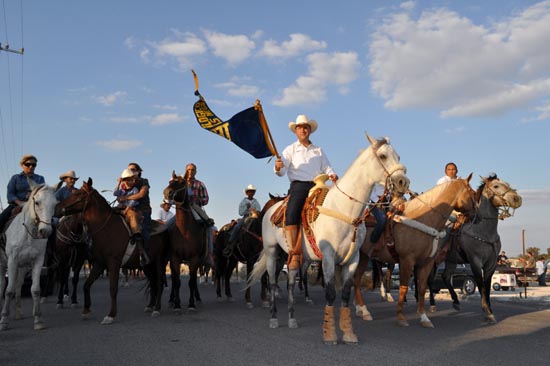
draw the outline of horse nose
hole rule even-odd
[[[51,226],[42,226],[44,227],[40,227],[38,232],[39,232],[40,239],[41,238],[47,238],[51,235],[52,231],[52,230]]]

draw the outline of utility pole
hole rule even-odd
[[[14,53],[22,55],[24,54],[24,48],[22,48],[18,50],[14,49],[10,49],[9,44],[6,44],[4,47],[1,42],[0,45],[0,51],[2,51]]]

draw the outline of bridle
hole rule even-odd
[[[515,192],[516,190],[511,188],[507,183],[506,185],[508,189],[504,193],[499,193],[492,189],[489,184],[495,180],[491,180],[493,181],[486,182],[485,187],[486,190],[492,193],[492,196],[487,198],[492,201],[494,197],[500,198],[505,204],[498,207],[498,219],[503,220],[513,216],[515,212],[515,208],[512,208],[509,201],[504,197],[510,192]],[[500,184],[505,185],[505,183],[499,180]]]
[[[89,190],[84,188],[84,187],[77,191],[84,191],[85,193],[84,197],[78,199],[64,207],[62,211],[64,215],[68,215],[78,213],[85,212],[88,206],[90,200],[95,190],[93,189]],[[114,211],[110,207],[109,212],[104,222],[93,232],[88,234],[88,238],[96,234],[100,231],[106,226],[110,219]],[[82,202],[84,202],[82,209],[76,209],[72,213],[71,210],[66,210]],[[76,192],[72,194],[77,194]]]
[[[34,219],[32,220],[33,225],[30,229],[25,223],[24,219],[22,224],[25,228],[28,234],[34,239],[39,239],[37,232],[38,231],[38,227],[41,223],[52,227],[52,221],[48,222],[42,219],[39,215],[36,209],[37,202],[35,198],[39,191],[40,191],[46,187],[46,185],[42,184],[34,191],[29,201],[30,201],[33,213]]]

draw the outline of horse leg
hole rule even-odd
[[[172,257],[170,261],[172,287],[171,292],[171,296],[170,298],[173,305],[172,307],[177,314],[181,314],[181,302],[179,293],[181,284],[180,271],[180,264],[181,262],[179,258]]]
[[[233,258],[229,258],[227,261],[227,265],[225,271],[225,294],[228,302],[233,302],[234,300],[231,290],[231,278],[233,273],[235,269],[238,265],[238,262]]]
[[[391,294],[391,276],[395,267],[395,263],[388,263],[386,273],[384,277],[384,281],[382,281],[383,287],[384,285],[385,299],[386,301],[391,303],[395,301]],[[405,297],[405,301],[406,303],[406,299]]]
[[[357,268],[353,276],[354,294],[355,304],[356,310],[355,312],[356,316],[361,317],[366,321],[371,321],[373,320],[372,316],[368,310],[364,301],[361,291],[361,280],[364,273],[368,265],[369,260],[368,256],[360,252],[359,261]],[[374,273],[374,267],[373,270]]]
[[[445,262],[445,269],[442,275],[442,280],[449,292],[453,301],[452,305],[455,310],[460,311],[461,309],[459,300],[457,295],[451,283],[451,278],[452,274],[455,270],[457,265],[456,263],[449,262]]]
[[[497,322],[492,310],[490,301],[491,281],[493,272],[484,272],[484,277],[482,282],[484,289],[481,295],[482,307],[485,312],[486,316],[486,322],[489,324],[496,324]]]
[[[21,293],[24,280],[27,270],[26,268],[20,268],[18,272],[18,274],[16,278],[15,297],[15,313],[14,317],[17,321],[18,320],[23,318],[23,314],[21,304]]]
[[[261,278],[261,293],[262,307],[267,308],[269,307],[269,299],[267,298],[267,294],[269,286],[268,277],[267,273],[264,273]]]
[[[61,260],[58,266],[57,271],[58,276],[59,280],[59,286],[57,300],[56,309],[63,309],[63,304],[65,289],[68,288],[68,280],[70,269],[64,262],[64,260]]]
[[[84,306],[81,314],[83,319],[89,318],[91,311],[90,309],[91,305],[91,301],[90,290],[92,285],[102,274],[106,267],[100,265],[96,263],[92,267],[88,276],[83,286],[84,298]]]
[[[430,272],[427,283],[429,294],[429,299],[430,305],[429,312],[432,313],[436,312],[435,295],[435,293],[433,289],[433,284],[435,277],[435,276],[437,269],[437,265],[434,264],[433,268]]]
[[[358,344],[358,339],[356,335],[353,330],[351,315],[350,303],[351,295],[351,290],[353,283],[354,264],[351,264],[342,268],[343,285],[342,290],[342,304],[340,311],[339,327],[343,334],[342,339],[343,343],[347,344],[354,345]]]
[[[108,270],[109,274],[109,284],[111,303],[111,307],[110,311],[107,316],[105,316],[101,323],[103,325],[107,325],[112,324],[115,320],[117,313],[117,301],[118,287],[120,268],[120,263],[115,264],[111,263]]]
[[[294,269],[289,269],[288,274],[287,290],[288,294],[288,328],[297,328],[298,324],[295,318],[295,311],[294,307],[295,303],[294,294],[294,290],[296,282],[296,277],[300,268]]]
[[[82,269],[84,260],[82,259],[76,263],[74,264],[72,272],[73,272],[72,283],[71,302],[71,306],[72,308],[76,308],[78,304],[77,297],[77,291],[80,273],[81,269]]]
[[[406,263],[402,260],[400,263],[400,276],[399,297],[397,307],[397,324],[400,326],[405,327],[409,326],[409,324],[405,317],[404,312],[404,305],[406,301],[406,297],[408,292],[408,286],[413,269],[413,265],[409,263]],[[418,290],[418,285],[414,287]]]
[[[417,311],[420,316],[420,322],[422,327],[427,328],[432,328],[434,327],[432,323],[428,317],[426,313],[425,306],[425,299],[426,287],[428,280],[429,275],[434,265],[434,261],[430,261],[422,266],[418,268],[417,272],[418,278],[418,298]]]
[[[188,310],[192,311],[196,310],[195,297],[196,293],[198,294],[197,276],[198,272],[198,265],[196,264],[191,263],[189,267],[189,276],[188,285],[190,293],[189,292],[189,297]]]
[[[270,311],[271,315],[269,323],[269,327],[273,329],[279,327],[279,324],[277,316],[276,296],[277,288],[277,275],[276,271],[277,263],[277,246],[264,246],[264,253],[260,260],[266,260],[266,267],[267,275],[269,280],[270,288]]]
[[[5,293],[4,303],[2,309],[0,320],[0,330],[7,330],[9,327],[9,323],[8,319],[9,315],[10,303],[15,297],[15,292],[17,277],[20,272],[16,266],[15,260],[9,258],[7,266],[8,278],[8,282]]]
[[[34,329],[39,330],[46,329],[42,318],[40,303],[41,303],[40,298],[41,289],[40,282],[40,277],[42,269],[43,262],[38,260],[33,264],[32,273],[32,280],[31,291],[33,302],[33,304]]]
[[[334,304],[336,297],[336,292],[334,268],[334,254],[330,253],[323,253],[323,272],[325,280],[325,298],[326,302],[323,323],[323,341],[325,345],[337,345],[337,340],[334,312]]]
[[[251,291],[250,287],[247,287],[245,293],[246,308],[251,309],[254,307],[251,300]],[[249,258],[246,263],[247,269],[247,283],[253,270],[254,263],[252,259]]]
[[[310,262],[305,262],[301,267],[301,274],[300,278],[303,285],[304,292],[305,296],[305,300],[306,304],[313,305],[313,301],[311,299],[309,295],[308,272],[309,266],[310,266]]]

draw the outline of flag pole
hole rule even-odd
[[[274,156],[276,156],[279,160],[280,156],[275,145],[273,138],[270,131],[266,120],[264,115],[260,100],[257,99],[255,104],[254,107],[258,110],[260,122],[262,129],[264,133],[265,140],[268,145],[268,147]]]

